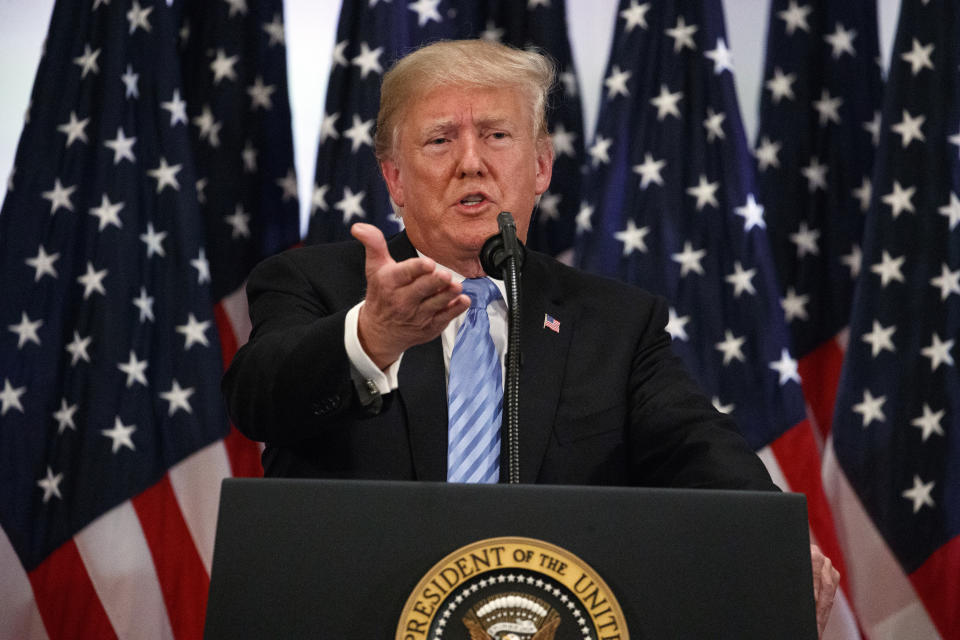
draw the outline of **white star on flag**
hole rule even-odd
[[[681,265],[681,278],[685,277],[690,271],[703,275],[705,272],[701,264],[701,260],[706,256],[706,250],[702,249],[698,250],[694,250],[690,241],[685,241],[682,252],[672,254],[672,259]]]
[[[872,265],[870,270],[881,277],[881,285],[884,289],[890,282],[894,280],[901,282],[905,281],[901,268],[905,260],[905,256],[901,256],[893,259],[885,249],[882,253],[881,263]]]
[[[23,407],[20,401],[20,397],[26,393],[26,386],[16,388],[12,386],[9,379],[5,377],[4,382],[4,387],[0,394],[0,416],[5,415],[11,409],[15,409],[23,414]]]
[[[383,70],[378,58],[383,52],[383,47],[379,47],[371,51],[366,41],[361,43],[361,53],[351,60],[352,64],[361,68],[361,79],[365,79],[370,72],[381,74]]]
[[[798,28],[810,33],[810,27],[807,18],[812,9],[809,5],[798,5],[796,0],[791,0],[788,9],[783,11],[778,12],[777,16],[785,21],[785,27],[787,35],[792,35]]]
[[[835,31],[831,34],[824,36],[824,40],[831,46],[833,59],[837,60],[845,53],[855,57],[856,52],[852,44],[857,35],[856,30],[846,30],[841,23],[837,22],[835,27]]]
[[[621,70],[618,65],[613,65],[610,75],[603,81],[607,89],[607,99],[609,100],[619,95],[628,96],[631,95],[626,84],[627,80],[631,77],[632,73],[630,70]]]
[[[111,452],[116,454],[122,446],[135,451],[135,446],[132,440],[132,435],[136,430],[136,425],[124,425],[118,415],[116,416],[113,429],[102,429],[101,433],[112,440]]]
[[[875,420],[884,422],[886,418],[883,412],[882,407],[886,400],[886,396],[880,396],[875,399],[869,389],[864,389],[862,401],[853,407],[854,412],[862,415],[862,427],[866,428]]]
[[[911,421],[911,425],[921,429],[921,438],[924,443],[932,435],[937,435],[944,436],[945,434],[941,425],[941,421],[945,414],[944,410],[933,412],[927,403],[923,403],[923,415]]]
[[[934,70],[934,66],[932,62],[931,57],[934,47],[933,43],[926,45],[921,45],[917,38],[912,38],[912,51],[900,55],[901,59],[911,64],[911,72],[914,77],[925,68],[927,69]]]
[[[74,141],[79,140],[87,144],[88,140],[85,132],[85,128],[89,122],[91,118],[86,118],[82,120],[78,120],[74,111],[70,111],[69,122],[60,125],[56,128],[67,135],[65,147],[69,148]]]
[[[921,349],[921,354],[930,359],[931,371],[934,371],[942,364],[953,367],[954,361],[949,351],[954,347],[954,339],[942,341],[937,333],[933,332],[931,340],[931,344]]]
[[[169,165],[165,157],[161,156],[160,160],[160,164],[157,168],[147,171],[147,174],[157,180],[157,185],[156,192],[159,193],[167,186],[172,187],[175,191],[179,191],[180,185],[176,178],[176,174],[182,169],[182,164]]]
[[[667,115],[671,115],[679,119],[682,117],[678,107],[678,103],[683,97],[683,92],[671,93],[666,85],[661,85],[660,93],[657,97],[650,99],[650,103],[654,105],[657,109],[657,118],[661,121],[665,119]]]
[[[752,282],[752,278],[758,273],[756,269],[744,270],[739,260],[734,263],[734,273],[725,276],[726,281],[734,286],[733,298],[739,298],[744,291],[752,295],[757,294]]]
[[[71,366],[75,366],[81,360],[89,363],[91,359],[87,350],[92,340],[92,336],[81,337],[75,329],[73,335],[73,340],[65,346],[65,350],[71,355]]]
[[[77,404],[70,405],[65,398],[61,398],[60,408],[52,414],[54,419],[58,422],[58,435],[63,433],[67,428],[76,431],[76,426],[74,422],[73,417],[78,408]]]
[[[31,342],[37,345],[42,345],[37,332],[44,322],[43,319],[31,320],[25,311],[21,311],[21,321],[17,324],[8,325],[9,330],[18,335],[17,348],[21,350],[26,343]]]
[[[87,269],[85,274],[78,277],[77,281],[84,286],[84,292],[83,296],[84,300],[88,299],[94,292],[107,295],[103,285],[103,280],[108,274],[108,269],[96,270],[94,268],[92,262],[88,261],[86,267]]]
[[[70,211],[75,211],[70,198],[73,192],[77,189],[76,185],[68,187],[63,187],[59,179],[56,177],[53,189],[42,193],[42,197],[50,201],[51,205],[50,212],[52,216],[61,206]]]
[[[89,209],[90,215],[98,218],[98,231],[103,231],[107,225],[112,225],[118,228],[122,228],[122,224],[118,214],[124,206],[124,202],[111,203],[106,193],[103,193],[100,206]]]
[[[116,138],[105,140],[104,145],[114,151],[114,157],[113,162],[115,166],[125,159],[135,164],[136,159],[132,149],[138,138],[134,137],[126,138],[122,127],[118,127]]]
[[[139,311],[139,322],[143,323],[147,320],[153,322],[154,320],[153,310],[154,298],[147,295],[146,288],[141,286],[139,296],[133,299],[132,303],[136,306]]]
[[[935,503],[931,496],[931,493],[935,485],[934,481],[924,483],[917,474],[913,476],[913,486],[909,489],[903,491],[901,496],[913,502],[913,513],[916,513],[925,506],[932,508],[935,507]]]
[[[779,104],[781,99],[785,98],[789,100],[793,100],[795,96],[791,85],[796,81],[797,75],[794,73],[783,74],[781,68],[777,67],[774,70],[774,77],[766,81],[765,86],[771,93],[771,98],[775,104]]]
[[[704,56],[710,59],[714,62],[714,74],[718,75],[725,71],[733,72],[732,63],[732,55],[723,38],[718,38],[716,48],[705,52]]]
[[[176,331],[184,335],[185,341],[184,350],[188,350],[195,344],[199,344],[205,347],[209,346],[209,342],[205,334],[210,325],[209,321],[198,322],[193,313],[189,313],[187,322],[185,324],[176,326]]]
[[[786,296],[781,299],[781,307],[784,312],[786,321],[789,323],[795,320],[808,320],[808,314],[806,307],[810,299],[810,295],[798,295],[792,286],[787,289]]]
[[[126,382],[126,387],[130,388],[136,383],[142,384],[145,388],[148,384],[145,374],[145,370],[149,366],[147,360],[139,360],[132,348],[129,352],[129,360],[125,363],[122,362],[117,365],[118,369],[127,375]]]
[[[893,190],[890,194],[884,195],[881,199],[883,203],[889,205],[892,209],[892,215],[896,220],[903,211],[914,213],[916,212],[912,203],[912,198],[916,191],[916,188],[912,186],[905,189],[900,185],[899,181],[894,181]]]
[[[769,364],[770,369],[774,370],[778,373],[780,386],[785,385],[788,381],[793,381],[799,384],[801,381],[798,371],[798,362],[790,356],[789,351],[785,348],[781,350],[781,355],[780,359]]]
[[[666,164],[666,160],[655,160],[650,153],[644,153],[644,163],[632,166],[632,171],[641,176],[640,189],[646,189],[651,182],[661,185],[663,185],[663,180],[661,171]]]
[[[728,329],[724,333],[724,340],[715,344],[715,348],[723,354],[723,365],[727,366],[734,360],[742,362],[746,361],[742,348],[746,340],[743,336],[735,336],[733,332]]]
[[[175,89],[170,101],[165,101],[161,103],[161,107],[170,113],[170,126],[172,127],[179,123],[186,124],[188,120],[186,110],[186,102],[181,98],[179,89]]]
[[[623,251],[622,255],[626,256],[631,254],[635,250],[645,254],[648,250],[645,240],[646,235],[650,234],[650,228],[645,226],[638,228],[632,219],[627,218],[627,229],[613,233],[614,237],[619,241],[624,243]]]
[[[208,65],[214,75],[213,81],[216,86],[224,79],[236,81],[237,77],[234,65],[239,61],[239,56],[235,55],[231,56],[227,56],[224,49],[220,48],[217,52],[215,59]]]
[[[146,246],[148,259],[155,255],[165,258],[165,251],[162,244],[168,234],[166,231],[156,232],[152,222],[147,222],[147,231],[139,236],[140,240],[144,242]]]
[[[630,6],[620,11],[618,15],[626,21],[624,28],[627,33],[630,33],[635,27],[639,27],[644,30],[648,29],[648,25],[646,21],[646,14],[651,8],[650,2],[645,2],[639,5],[636,0],[631,0]]]
[[[750,231],[753,227],[767,228],[763,216],[764,212],[764,208],[756,202],[754,195],[752,193],[747,195],[747,202],[742,206],[735,208],[735,214],[744,218],[744,231]]]
[[[191,266],[197,270],[197,280],[198,284],[210,283],[211,279],[210,268],[208,259],[206,257],[204,248],[200,246],[198,253],[198,257],[190,260]]]
[[[348,185],[344,190],[343,198],[334,204],[334,207],[342,212],[343,216],[343,224],[347,225],[351,218],[355,216],[362,218],[367,217],[361,203],[366,194],[365,190],[354,194]]]
[[[36,257],[28,258],[24,262],[35,269],[35,274],[34,281],[37,282],[45,275],[49,275],[55,279],[59,276],[53,264],[60,257],[60,253],[47,254],[43,246],[39,245]]]
[[[178,410],[182,410],[189,414],[192,414],[192,408],[189,402],[190,397],[195,391],[193,387],[181,388],[177,380],[173,378],[171,390],[159,394],[161,398],[169,403],[168,415],[173,416]]]
[[[42,499],[44,504],[48,503],[51,497],[56,497],[62,500],[62,495],[59,486],[63,479],[63,473],[54,474],[50,466],[48,465],[45,477],[37,481],[37,486],[43,490],[44,494]]]
[[[892,325],[888,327],[884,327],[879,321],[873,319],[872,330],[861,337],[862,341],[871,345],[871,354],[875,359],[884,349],[888,350],[892,353],[896,352],[892,339],[892,335],[896,330],[896,326]]]
[[[676,311],[672,306],[668,310],[668,320],[665,329],[674,340],[678,339],[686,342],[689,338],[684,327],[690,322],[691,318],[689,315],[685,316],[678,316]]]
[[[699,29],[697,25],[687,25],[683,16],[678,14],[677,19],[676,26],[665,30],[667,35],[674,39],[674,53],[678,53],[685,48],[696,50],[696,45],[692,35]]]

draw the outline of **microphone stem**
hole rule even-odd
[[[503,271],[507,294],[508,318],[508,339],[507,343],[504,403],[504,421],[506,425],[508,460],[508,483],[517,485],[520,481],[519,464],[519,389],[520,357],[520,286],[518,272],[517,259],[511,255],[504,264]]]

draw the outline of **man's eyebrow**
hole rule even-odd
[[[457,125],[455,121],[451,120],[438,120],[424,126],[421,130],[421,136],[430,137],[440,134],[446,133],[456,129]]]

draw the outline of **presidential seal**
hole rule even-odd
[[[599,575],[577,556],[555,545],[537,539],[518,537],[500,537],[478,541],[454,551],[435,565],[419,582],[407,600],[397,627],[395,640],[628,640],[629,636],[623,614],[613,593]]]

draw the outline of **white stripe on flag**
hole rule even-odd
[[[764,464],[774,483],[782,490],[787,492],[791,491],[791,487],[782,471],[770,446],[766,446],[756,452],[758,456]]]
[[[137,638],[141,640],[173,640],[173,633],[151,555],[136,513],[131,503],[126,501],[95,520],[75,536],[76,545],[92,582],[118,638]]]
[[[861,638],[860,631],[852,607],[843,590],[838,589],[832,610],[823,634],[820,640],[857,640]]]
[[[245,281],[239,288],[222,299],[221,298],[220,302],[231,324],[238,347],[241,346],[247,342],[252,327],[249,316],[249,312],[245,288],[247,283]]]
[[[224,478],[231,476],[231,470],[225,447],[221,440],[198,451],[171,468],[169,475],[174,493],[185,521],[208,575],[211,571],[221,483]]]
[[[827,443],[822,469],[824,490],[831,505],[840,544],[843,550],[853,602],[862,626],[870,640],[932,640],[940,637],[905,573],[885,543],[848,482],[836,459],[830,437]]]
[[[828,622],[821,640],[857,640],[861,638],[857,622],[852,610],[848,599],[842,589],[838,589]],[[774,483],[784,491],[791,491],[791,488],[771,447],[767,446],[756,452],[765,465]],[[810,538],[813,543],[818,544],[813,530],[809,530]]]
[[[0,526],[0,591],[0,640],[47,640],[48,638],[37,606],[29,579],[5,532]]]

